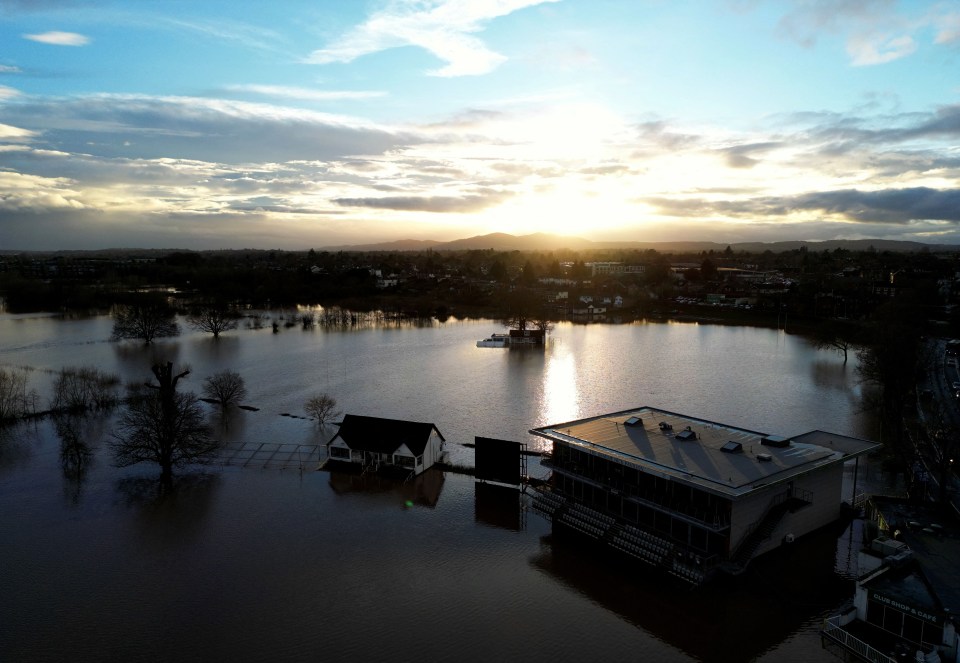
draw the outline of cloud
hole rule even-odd
[[[864,66],[881,64],[892,61],[913,53],[916,49],[916,44],[911,36],[888,37],[867,37],[855,36],[848,41],[847,51],[851,58],[851,63],[855,66]]]
[[[940,17],[936,20],[937,32],[935,39],[935,44],[951,44],[960,40],[960,12],[954,12]]]
[[[864,191],[853,189],[806,193],[793,196],[771,196],[750,198],[742,200],[712,200],[693,198],[648,198],[643,201],[664,213],[687,217],[721,216],[750,219],[759,218],[787,218],[798,212],[812,212],[819,216],[836,217],[855,222],[881,224],[905,224],[918,221],[935,221],[960,223],[960,189],[939,190],[927,187]]]
[[[24,38],[30,40],[51,45],[66,46],[83,46],[89,43],[89,38],[83,35],[77,33],[56,31],[34,34],[23,34]]]
[[[0,85],[0,101],[11,99],[20,95],[19,91],[13,88],[6,86]]]
[[[753,157],[754,154],[768,152],[782,145],[777,142],[758,142],[756,143],[748,143],[725,148],[718,151],[725,156],[728,167],[740,169],[752,168],[760,163],[759,159]]]
[[[917,46],[914,36],[932,24],[941,23],[941,34],[949,34],[950,24],[945,18],[922,13],[908,3],[899,4],[893,0],[808,0],[797,4],[781,18],[779,25],[780,32],[805,47],[812,47],[822,35],[840,35],[846,39],[846,49],[853,66],[867,66],[888,63],[916,52]],[[938,35],[936,43],[943,43]]]
[[[226,90],[252,93],[267,96],[282,98],[312,101],[326,101],[355,100],[375,98],[386,96],[387,92],[379,91],[353,91],[317,90],[306,88],[285,86],[250,84],[228,85]]]
[[[266,104],[187,97],[152,97],[136,95],[93,95],[73,98],[32,99],[4,107],[5,120],[25,128],[42,130],[46,141],[60,149],[73,152],[88,152],[106,157],[174,158],[234,163],[303,160],[330,160],[352,156],[381,154],[424,139],[410,132],[398,131],[351,117]]]
[[[396,0],[385,9],[371,15],[367,20],[324,48],[312,52],[305,61],[314,64],[348,63],[362,56],[402,46],[419,46],[448,64],[428,74],[445,77],[486,74],[505,61],[506,57],[489,49],[482,41],[470,35],[482,31],[486,22],[528,7],[559,0]]]
[[[510,196],[503,192],[489,192],[482,195],[446,196],[404,196],[369,198],[339,198],[332,201],[338,205],[350,207],[362,207],[378,209],[386,209],[398,211],[418,211],[440,213],[467,213],[476,212],[498,204]]]
[[[9,141],[20,141],[32,138],[38,135],[34,132],[10,125],[0,123],[0,140]]]
[[[854,189],[811,193],[799,196],[792,203],[792,208],[820,211],[830,214],[837,214],[847,219],[861,222],[902,223],[917,220],[931,220],[960,222],[960,189],[938,190],[926,187],[916,187],[865,192]]]
[[[0,64],[0,74],[18,74],[23,72],[19,67],[11,65],[6,65]]]

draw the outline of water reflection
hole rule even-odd
[[[697,590],[688,589],[670,577],[633,564],[575,537],[556,534],[543,538],[541,552],[529,561],[534,567],[668,644],[701,661],[725,663],[753,660],[840,605],[852,593],[852,582],[834,572],[838,532],[837,528],[827,528],[798,540],[794,546],[756,560],[744,575],[728,579],[720,579]]]
[[[60,441],[60,457],[61,467],[64,479],[64,492],[68,502],[73,506],[79,505],[81,497],[84,481],[93,464],[93,449],[84,433],[84,418],[79,416],[63,415],[55,417],[54,422],[56,433]]]
[[[125,368],[124,373],[143,373],[148,376],[150,367],[157,364],[164,364],[168,361],[180,365],[179,357],[181,352],[181,344],[176,341],[164,340],[158,342],[154,342],[149,345],[132,341],[120,341],[112,344],[114,354],[119,364]]]
[[[851,363],[845,364],[834,361],[827,361],[819,360],[810,363],[810,372],[813,384],[819,387],[836,390],[849,391],[851,378],[855,373],[855,368]]]
[[[240,352],[242,340],[236,336],[222,336],[216,339],[212,335],[199,340],[195,345],[194,350],[202,354],[206,360],[213,362],[218,365],[224,365],[229,361],[235,359]]]
[[[548,361],[544,377],[544,393],[542,414],[537,426],[543,422],[559,422],[572,420],[581,416],[580,402],[577,383],[576,363],[572,354],[568,351],[563,353],[553,353]]]
[[[32,455],[30,443],[31,438],[36,438],[37,431],[34,425],[29,423],[18,423],[0,426],[0,472],[16,469],[20,465],[26,464],[30,459]]]
[[[188,472],[175,475],[172,485],[166,487],[158,476],[136,476],[123,478],[116,482],[116,490],[126,506],[135,509],[137,516],[136,523],[143,539],[174,543],[180,546],[202,535],[215,492],[222,479],[217,475],[201,472]]]
[[[388,502],[405,507],[415,505],[434,508],[439,501],[445,480],[444,472],[436,469],[430,469],[410,480],[398,479],[375,474],[362,475],[348,472],[331,471],[329,484],[334,492],[339,496],[360,495],[382,502]]]
[[[525,512],[521,499],[522,494],[518,489],[513,487],[475,481],[474,512],[475,521],[491,526],[512,531],[520,531],[525,529]]]

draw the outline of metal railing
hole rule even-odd
[[[897,660],[875,649],[866,643],[847,632],[840,624],[840,615],[824,619],[820,632],[822,637],[826,637],[863,660],[872,663],[897,663]]]

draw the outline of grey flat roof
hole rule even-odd
[[[879,448],[879,443],[818,430],[792,437],[774,436],[651,407],[644,407],[531,429],[532,434],[567,444],[665,478],[695,484],[701,488],[733,497],[741,496],[767,485],[787,480],[832,463],[841,462]],[[730,441],[742,443],[741,453],[727,453],[720,449]],[[788,443],[782,447],[763,445],[761,441],[764,437],[776,438]],[[688,427],[697,434],[696,439],[684,441],[676,437]],[[642,422],[632,427],[624,423],[633,416]],[[661,429],[661,422],[670,426],[672,430]],[[766,454],[770,460],[759,460],[760,454]]]

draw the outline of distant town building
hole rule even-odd
[[[621,262],[607,261],[602,261],[598,262],[593,262],[585,263],[591,270],[591,276],[618,274],[644,274],[646,270],[646,265],[629,265]]]

